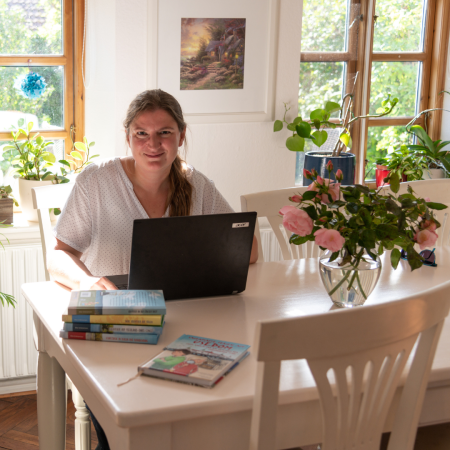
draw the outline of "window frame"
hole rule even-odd
[[[360,4],[360,15],[359,38],[357,44],[357,57],[353,59],[351,51],[341,52],[301,52],[300,62],[347,62],[347,74],[359,72],[354,92],[354,112],[357,116],[369,114],[372,62],[408,61],[423,63],[419,81],[420,88],[419,111],[435,108],[442,108],[444,98],[438,93],[445,89],[445,77],[447,62],[447,50],[449,38],[450,18],[450,2],[443,0],[426,0],[426,22],[424,32],[424,41],[423,52],[373,52],[374,23],[376,0],[349,0],[350,11],[354,11],[351,5]],[[353,142],[352,152],[356,157],[356,183],[365,183],[365,163],[367,152],[368,128],[376,126],[405,126],[412,120],[414,116],[396,117],[386,116],[379,118],[362,119],[354,123],[351,130]],[[435,140],[440,138],[442,111],[435,111],[427,116],[427,125],[430,136]],[[415,122],[423,126],[426,118],[422,116]],[[352,48],[352,33],[350,33],[348,48]],[[351,17],[347,22],[352,23],[355,17]]]
[[[36,130],[44,139],[64,139],[65,157],[69,160],[74,159],[69,156],[72,146],[72,140],[82,140],[84,133],[84,86],[82,78],[82,59],[85,7],[84,2],[73,0],[62,0],[63,55],[0,55],[0,66],[30,66],[30,68],[38,66],[64,66],[64,122],[62,130]],[[0,131],[0,141],[6,141],[11,140],[11,132],[5,131]]]

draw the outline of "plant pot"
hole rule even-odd
[[[34,209],[32,199],[32,194],[31,189],[35,187],[47,186],[53,184],[52,180],[45,180],[41,181],[33,180],[28,180],[19,178],[19,204],[26,220],[32,222],[38,222],[37,210]],[[52,211],[50,215],[51,220],[57,220]]]
[[[12,224],[13,222],[13,208],[14,202],[12,198],[0,198],[0,223],[5,224]]]
[[[423,171],[423,175],[422,178],[423,180],[432,179],[436,179],[445,178],[445,171],[441,168],[431,168]]]
[[[344,153],[336,157],[331,156],[332,152],[325,152],[311,151],[305,153],[304,168],[309,171],[315,169],[321,178],[329,178],[330,176],[326,166],[329,161],[331,161],[333,165],[333,173],[331,173],[331,179],[335,180],[334,174],[339,169],[342,171],[343,175],[342,185],[355,185],[355,176],[356,156],[350,153]],[[313,181],[303,176],[303,186],[309,186]]]
[[[341,307],[353,307],[363,305],[375,287],[379,279],[382,265],[379,256],[375,261],[369,256],[365,250],[362,258],[356,269],[350,263],[340,267],[343,258],[339,257],[335,261],[329,262],[332,252],[328,250],[319,258],[319,270],[321,279],[328,294],[335,305]]]
[[[377,165],[376,168],[376,188],[381,187],[385,185],[389,185],[389,183],[384,183],[384,178],[385,178],[389,175],[390,171],[387,166],[381,165]],[[407,180],[407,175],[402,175],[402,182],[406,182]]]

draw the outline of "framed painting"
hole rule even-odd
[[[148,0],[150,17],[148,85],[150,89],[159,88],[172,94],[179,100],[188,123],[270,121],[274,120],[275,83],[278,30],[278,0],[230,0],[226,2],[212,2],[208,0]]]

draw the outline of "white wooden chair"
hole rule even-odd
[[[309,242],[300,246],[289,244],[289,236],[282,225],[282,217],[278,212],[283,206],[296,204],[289,201],[289,197],[294,195],[303,194],[307,189],[307,187],[299,186],[277,190],[244,195],[241,196],[241,212],[256,211],[258,218],[267,218],[270,225],[278,241],[284,260],[298,259],[316,257],[320,255],[321,251],[319,247],[312,242]],[[258,241],[258,261],[264,261],[262,242],[259,225],[257,220],[255,231],[255,235]]]
[[[411,350],[417,344],[395,417],[388,450],[412,450],[429,374],[444,320],[450,309],[450,281],[437,287],[405,299],[348,310],[341,310],[303,317],[264,321],[257,324],[255,339],[255,350],[258,366],[251,430],[250,450],[275,450],[276,446],[276,426],[280,368],[281,361],[306,358],[318,388],[322,413],[322,450],[378,450],[387,414]]]
[[[441,228],[436,231],[439,236],[435,246],[437,249],[442,246],[450,245],[450,222],[449,218],[450,214],[450,179],[434,179],[430,180],[425,180],[401,183],[399,193],[407,193],[408,184],[413,189],[416,195],[422,198],[429,197],[432,202],[442,203],[448,206],[448,209],[439,211],[433,210],[434,213],[437,219],[441,224]],[[386,193],[391,193],[389,186],[385,186],[382,190]]]
[[[32,189],[33,206],[35,210],[37,208],[45,268],[46,281],[50,281],[50,276],[47,269],[47,253],[54,247],[55,241],[52,232],[52,225],[49,212],[49,208],[63,208],[67,199],[75,183],[66,183],[55,185],[45,186]],[[91,446],[91,426],[89,413],[85,406],[84,401],[80,394],[69,378],[66,377],[66,387],[72,391],[72,399],[76,409],[75,418],[75,450],[90,450]]]

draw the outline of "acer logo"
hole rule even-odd
[[[249,222],[244,222],[242,223],[234,223],[232,224],[232,228],[240,228],[249,227]]]

